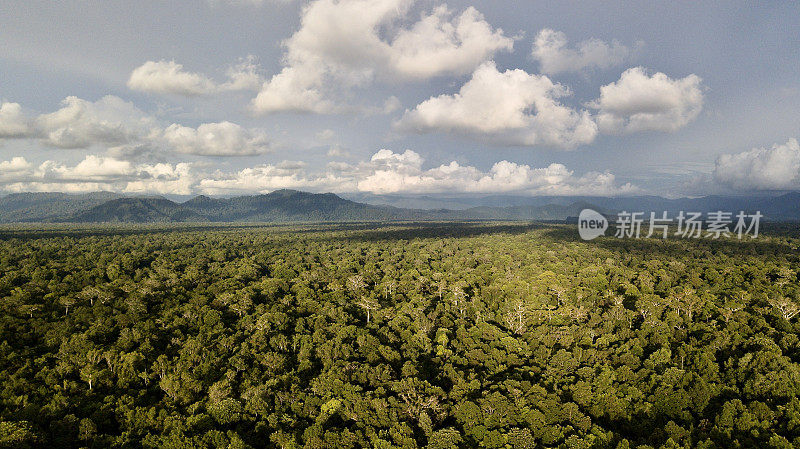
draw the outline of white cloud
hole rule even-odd
[[[220,92],[240,90],[257,90],[263,81],[259,73],[254,57],[249,56],[227,70],[228,81],[220,84],[216,83],[205,75],[186,71],[182,65],[173,61],[148,61],[133,70],[127,84],[130,89],[146,92],[187,96],[195,96],[208,95]]]
[[[252,104],[254,110],[263,113],[282,111],[327,113],[339,111],[331,97],[343,89],[371,82],[376,75],[391,79],[424,79],[445,74],[458,75],[467,73],[499,51],[513,49],[513,40],[504,36],[502,30],[493,30],[478,11],[470,7],[456,17],[444,6],[438,7],[409,27],[403,27],[401,23],[416,0],[316,0],[303,9],[301,28],[283,43],[286,48],[284,69],[265,83]]]
[[[163,161],[168,152],[156,146],[155,142],[145,141],[140,141],[108,148],[105,153],[108,156],[116,159],[127,160],[134,160]]]
[[[260,154],[269,151],[269,142],[264,132],[246,129],[234,123],[225,121],[218,123],[211,123],[201,124],[196,129],[176,124],[171,125],[164,130],[163,139],[179,153],[213,156],[240,156]]]
[[[90,102],[70,95],[62,102],[63,107],[55,112],[39,116],[36,120],[39,135],[47,145],[63,148],[86,148],[96,145],[106,145],[115,146],[135,141],[149,134],[156,125],[155,120],[137,108],[132,104],[114,96],[106,96],[95,102]]]
[[[176,61],[148,61],[133,70],[127,84],[129,88],[140,91],[165,94],[173,94],[191,96],[206,95],[217,89],[213,82],[203,75],[185,71],[182,65],[175,62]]]
[[[260,68],[256,63],[256,58],[252,55],[242,59],[238,64],[230,67],[226,72],[228,81],[218,86],[218,90],[223,91],[234,91],[241,90],[258,91],[264,80],[259,72]]]
[[[586,69],[594,68],[605,69],[622,63],[630,56],[631,50],[617,41],[612,41],[610,44],[598,39],[591,39],[580,42],[576,48],[569,48],[566,34],[550,29],[542,29],[535,38],[532,51],[532,57],[540,63],[540,70],[544,73],[551,75],[566,72],[580,72]]]
[[[533,168],[529,166],[506,161],[496,162],[489,171],[484,172],[472,166],[464,166],[455,161],[428,169],[423,168],[424,159],[411,149],[399,154],[382,148],[368,160],[354,165],[342,162],[330,163],[325,173],[309,174],[302,165],[268,164],[241,170],[235,173],[216,173],[199,182],[198,190],[207,194],[227,194],[265,192],[283,188],[341,192],[369,192],[378,194],[401,193],[442,193],[446,192],[503,193],[510,192],[533,195],[611,195],[635,193],[640,190],[629,184],[618,186],[613,174],[592,172],[578,176],[561,164],[553,164],[544,168]]]
[[[445,4],[435,8],[430,15],[424,17],[410,28],[400,30],[391,45],[390,57],[393,70],[404,77],[422,79],[444,74],[459,75],[469,73],[500,50],[512,51],[513,47],[513,39],[504,36],[501,30],[493,30],[491,26],[474,7],[468,7],[462,14],[455,18]]]
[[[12,175],[27,172],[31,170],[33,166],[23,157],[18,156],[13,158],[10,160],[4,161],[0,161],[0,178],[4,175]]]
[[[104,183],[96,182],[57,182],[26,181],[11,183],[3,186],[3,190],[9,193],[40,192],[86,193],[105,191],[109,191],[109,185]]]
[[[519,69],[500,73],[493,62],[482,64],[474,73],[472,79],[462,86],[458,94],[432,97],[406,113],[395,125],[400,131],[426,133],[431,132],[451,132],[481,136],[505,144],[530,146],[537,145],[547,145],[569,148],[592,142],[597,135],[597,127],[586,110],[579,112],[558,102],[558,98],[570,95],[570,90],[542,75],[529,74]]]
[[[246,168],[235,173],[216,173],[211,177],[201,180],[196,188],[201,192],[207,194],[218,195],[242,193],[266,193],[274,190],[286,188],[293,189],[302,189],[318,191],[339,191],[348,189],[349,180],[328,175],[308,176],[302,167],[266,164],[250,168]]]
[[[139,178],[134,180],[128,181],[124,188],[124,192],[131,193],[143,193],[166,194],[189,195],[195,192],[194,187],[197,181],[197,177],[192,170],[192,165],[188,163],[180,163],[173,165],[171,164],[162,163],[153,165],[142,165],[138,167]]]
[[[0,138],[5,138],[26,137],[32,132],[28,121],[22,112],[21,107],[18,103],[5,102],[0,104]]]
[[[247,128],[228,121],[202,124],[196,128],[173,124],[165,128],[152,116],[138,109],[132,104],[114,96],[106,96],[95,102],[91,102],[75,97],[67,97],[62,103],[62,107],[54,112],[40,115],[31,121],[32,127],[16,126],[29,121],[21,117],[17,103],[4,103],[0,109],[0,130],[9,131],[0,134],[0,138],[23,137],[37,138],[45,145],[59,148],[74,149],[102,148],[107,150],[107,154],[117,159],[158,159],[168,152],[210,156],[245,156],[265,153],[270,149],[268,137],[263,130]]]
[[[590,106],[598,110],[596,121],[602,133],[629,133],[643,131],[661,131],[672,132],[684,126],[698,116],[703,106],[703,95],[700,78],[694,74],[678,79],[672,79],[663,73],[658,72],[650,76],[642,66],[625,70],[618,81],[601,87],[600,98],[590,103]]]
[[[280,111],[293,112],[331,113],[336,110],[334,103],[324,98],[322,92],[323,76],[322,69],[307,67],[286,67],[279,73],[272,77],[270,81],[266,82],[252,103],[253,110],[262,113],[267,113]]]
[[[773,190],[796,189],[800,188],[800,146],[797,140],[793,138],[782,144],[776,144],[769,148],[756,148],[741,153],[721,155],[717,160],[713,174],[715,180],[719,183],[735,189],[746,190]]]
[[[375,153],[368,161],[352,164],[342,162],[330,163],[323,172],[309,173],[304,162],[286,161],[276,164],[265,164],[230,172],[219,170],[207,173],[199,164],[180,163],[138,164],[106,156],[90,155],[74,166],[48,160],[36,167],[20,157],[0,163],[0,168],[14,168],[0,171],[0,190],[10,192],[33,191],[56,191],[75,192],[103,190],[134,193],[189,194],[203,193],[217,195],[263,193],[282,188],[289,188],[321,192],[424,193],[464,192],[481,193],[515,193],[533,195],[613,195],[635,193],[639,190],[630,184],[618,185],[613,174],[593,172],[578,176],[561,164],[552,164],[541,169],[503,160],[496,163],[487,171],[453,161],[436,167],[423,168],[424,158],[409,149],[400,154],[384,149]]]
[[[196,181],[191,164],[186,163],[170,164],[134,164],[128,161],[97,155],[87,155],[85,159],[73,166],[69,166],[52,160],[46,161],[35,167],[20,157],[15,157],[10,161],[0,162],[0,189],[9,192],[54,191],[75,193],[101,191],[112,191],[134,193],[173,194],[193,194]],[[10,166],[14,171],[1,170]]]
[[[50,161],[43,163],[38,169],[40,176],[58,175],[59,178],[67,180],[93,181],[109,179],[117,179],[121,177],[129,176],[135,172],[134,166],[131,162],[112,158],[93,155],[87,155],[84,160],[80,162],[74,167],[69,167]]]
[[[488,172],[483,172],[473,166],[464,166],[455,161],[428,169],[422,169],[423,159],[415,152],[408,150],[401,154],[394,153],[388,150],[381,150],[373,156],[370,162],[360,167],[361,172],[366,171],[367,175],[357,182],[358,190],[377,194],[400,193],[438,193],[447,192],[502,193],[513,192],[534,195],[613,195],[638,192],[637,188],[629,184],[617,187],[614,174],[592,172],[577,177],[562,164],[552,164],[544,168],[536,168],[503,160],[494,164]]]

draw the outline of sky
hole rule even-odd
[[[658,195],[672,197],[717,194],[767,194],[800,189],[800,3],[795,1],[745,2],[482,1],[372,0],[20,1],[0,1],[0,194],[35,191],[85,192],[100,191],[169,196],[256,194],[286,188],[317,192],[420,195]]]

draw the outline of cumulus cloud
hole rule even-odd
[[[532,51],[532,57],[539,62],[541,72],[551,75],[567,72],[578,72],[594,68],[604,69],[621,64],[629,57],[633,50],[615,40],[610,43],[597,39],[591,39],[580,42],[575,48],[569,48],[567,38],[564,33],[550,29],[542,29],[535,38]]]
[[[227,174],[219,172],[199,182],[197,190],[209,194],[224,194],[262,192],[283,188],[304,189],[318,191],[353,192],[358,191],[378,194],[401,193],[438,193],[455,191],[478,193],[516,193],[534,195],[610,195],[634,193],[640,190],[631,184],[618,185],[613,174],[593,172],[578,176],[561,164],[552,164],[543,168],[533,168],[527,165],[504,161],[496,162],[489,171],[483,172],[475,167],[462,165],[455,161],[428,169],[423,168],[424,159],[416,152],[407,150],[399,154],[383,148],[374,154],[369,160],[354,164],[339,162],[329,164],[324,173],[309,174],[302,165],[262,165]]]
[[[351,183],[350,179],[336,177],[329,174],[323,174],[315,176],[308,176],[302,166],[281,164],[276,165],[270,164],[265,164],[254,167],[246,168],[234,173],[216,173],[211,177],[201,180],[197,187],[198,191],[213,195],[243,193],[266,193],[274,190],[286,188],[293,189],[302,189],[318,191],[337,191],[348,190]]]
[[[24,137],[37,138],[46,146],[69,149],[105,148],[110,156],[119,159],[139,159],[143,158],[158,159],[160,154],[171,152],[209,156],[245,156],[265,153],[270,150],[268,138],[263,130],[246,128],[228,121],[202,124],[196,128],[175,124],[165,127],[154,117],[138,109],[131,103],[114,96],[106,96],[95,102],[85,100],[71,96],[62,101],[62,107],[54,112],[40,115],[30,120],[22,116],[17,103],[4,103],[0,109],[0,138]]]
[[[264,84],[252,104],[254,110],[263,113],[283,111],[326,113],[338,111],[330,97],[333,91],[368,83],[378,76],[394,79],[424,79],[445,74],[458,75],[467,73],[499,51],[513,49],[513,40],[504,36],[502,30],[492,28],[478,11],[471,7],[456,16],[445,6],[438,7],[407,28],[402,24],[415,0],[316,0],[303,9],[300,29],[285,42],[285,67]]]
[[[17,103],[4,102],[0,104],[0,138],[10,138],[25,137],[31,133],[31,129],[28,120],[22,113],[21,106]]]
[[[192,164],[186,163],[169,164],[165,163],[159,163],[161,164],[149,165],[144,164],[137,167],[137,172],[139,176],[135,179],[128,181],[125,186],[124,192],[131,193],[145,193],[189,195],[196,192],[194,188],[197,181],[197,176],[192,170]]]
[[[601,87],[599,98],[588,105],[598,110],[596,120],[601,132],[608,133],[630,133],[642,131],[659,131],[672,132],[684,126],[696,118],[702,109],[704,101],[700,78],[694,74],[678,79],[672,79],[660,71],[650,76],[642,66],[625,70],[618,81]]]
[[[24,157],[18,156],[13,158],[10,160],[4,161],[0,161],[0,176],[10,174],[22,173],[31,170],[33,166],[32,166]]]
[[[182,194],[193,194],[196,179],[189,163],[167,164],[134,164],[129,161],[96,155],[87,155],[83,160],[73,166],[50,160],[35,166],[19,156],[9,161],[0,162],[0,189],[9,192],[54,191],[75,193],[101,191],[112,191],[133,193]]]
[[[137,142],[111,147],[106,150],[105,154],[116,159],[135,161],[134,160],[164,161],[168,153],[161,148],[157,147],[155,142],[143,141]]]
[[[256,58],[252,55],[242,59],[238,64],[229,67],[226,71],[228,81],[217,86],[219,91],[234,91],[241,90],[258,91],[264,80],[261,74],[259,73],[260,69],[256,62]]]
[[[54,191],[80,191],[82,185],[88,189],[105,190],[99,186],[105,183],[116,183],[117,191],[123,187],[119,182],[136,173],[136,169],[130,162],[97,155],[88,155],[81,161],[72,167],[59,162],[48,160],[36,166],[22,157],[15,157],[8,161],[0,161],[0,181],[7,184],[4,189],[10,191],[46,191],[45,186]]]
[[[324,98],[322,91],[324,77],[322,70],[308,67],[285,67],[280,73],[273,76],[270,81],[266,82],[252,103],[253,110],[260,113],[281,112],[309,112],[322,114],[335,112],[337,108],[333,102]]]
[[[47,145],[62,148],[86,148],[96,145],[121,145],[138,139],[149,134],[156,125],[155,120],[132,104],[114,96],[106,96],[95,102],[87,101],[70,95],[62,103],[62,108],[52,113],[40,115],[36,120],[38,134]]]
[[[69,167],[52,161],[47,161],[39,167],[40,175],[46,177],[50,175],[57,175],[56,177],[63,180],[94,181],[112,179],[112,180],[130,175],[135,171],[132,163],[128,161],[94,155],[87,155],[84,160],[73,167]]]
[[[495,193],[512,192],[536,195],[611,195],[637,192],[637,188],[629,184],[618,186],[613,174],[607,173],[590,172],[582,176],[576,176],[562,164],[553,164],[543,168],[536,168],[503,160],[494,164],[488,172],[483,172],[473,166],[464,166],[455,161],[428,169],[422,169],[423,160],[420,155],[410,150],[400,154],[385,149],[376,153],[367,164],[361,167],[362,172],[366,167],[368,174],[357,183],[358,190],[377,194],[400,193],[434,193],[457,191],[479,193]]]
[[[260,154],[269,150],[269,141],[263,132],[246,129],[234,123],[225,121],[218,123],[206,123],[194,128],[173,124],[164,130],[163,138],[179,153],[213,156],[240,156]]]
[[[800,188],[800,146],[797,140],[793,138],[782,144],[776,144],[769,148],[757,148],[736,154],[728,154],[722,155],[717,159],[713,173],[714,179],[721,184],[738,190],[784,190]]]
[[[589,172],[580,177],[560,163],[538,168],[503,160],[496,163],[487,171],[453,161],[436,167],[424,168],[424,158],[410,149],[399,154],[383,148],[368,160],[353,164],[341,162],[331,163],[321,172],[308,172],[305,162],[287,161],[276,164],[264,164],[233,171],[206,171],[198,164],[180,163],[138,164],[106,156],[90,155],[73,167],[53,161],[45,161],[36,168],[21,157],[0,163],[0,168],[10,167],[14,169],[0,171],[0,190],[13,192],[26,191],[67,191],[72,192],[106,190],[123,192],[187,194],[200,193],[218,195],[263,193],[282,188],[290,188],[314,191],[392,193],[438,193],[455,191],[478,193],[516,193],[534,195],[612,195],[634,193],[639,189],[629,184],[619,185],[612,173]]]
[[[443,74],[459,75],[469,73],[477,66],[501,50],[511,51],[513,47],[513,39],[504,36],[502,30],[494,30],[479,11],[470,6],[456,18],[446,5],[442,5],[434,9],[430,15],[424,17],[410,28],[401,29],[391,44],[389,54],[392,70],[405,77],[420,79],[424,79]]]
[[[188,71],[184,69],[183,65],[173,61],[148,61],[132,71],[127,84],[130,89],[152,93],[188,96],[197,96],[214,94],[219,92],[241,90],[257,90],[263,81],[258,72],[258,68],[252,56],[241,61],[227,70],[228,81],[224,83],[216,83],[205,75]]]
[[[42,192],[82,193],[86,193],[108,191],[108,185],[104,183],[94,182],[51,182],[29,181],[11,183],[3,186],[3,190],[9,193]]]
[[[421,133],[436,132],[450,132],[475,135],[505,144],[530,146],[537,145],[548,145],[570,149],[593,141],[597,133],[597,127],[587,111],[577,111],[560,103],[558,98],[570,95],[569,89],[542,75],[531,74],[519,69],[500,72],[492,61],[481,65],[473,74],[472,79],[462,86],[457,94],[432,97],[406,113],[395,125],[400,131]]]
[[[175,61],[148,61],[133,70],[127,84],[130,89],[147,92],[193,96],[208,94],[215,90],[215,85],[211,80],[202,75],[185,71],[182,66]]]

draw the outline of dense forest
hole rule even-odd
[[[583,243],[573,227],[522,223],[432,223],[424,224],[312,226],[137,226],[91,228],[0,228],[0,447],[289,448],[800,448],[800,305],[798,234],[792,228],[768,230],[757,239],[638,240],[607,237]]]

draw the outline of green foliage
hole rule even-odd
[[[101,227],[0,230],[0,447],[293,448],[701,448],[800,447],[800,325],[792,311],[800,298],[800,241],[790,234],[768,233],[755,241],[711,240],[623,241],[604,237],[589,243],[577,240],[573,229],[555,225],[430,223],[415,225],[373,226]],[[208,198],[197,207],[222,207]]]

